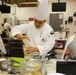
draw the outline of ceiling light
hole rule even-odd
[[[39,0],[38,0],[39,2],[41,1]]]
[[[17,4],[13,4],[15,6],[19,6]]]

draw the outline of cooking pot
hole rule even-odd
[[[0,66],[1,70],[11,70],[12,68],[12,61],[7,59],[5,60],[0,62]]]

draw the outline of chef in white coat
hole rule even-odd
[[[11,30],[11,25],[8,23],[6,17],[4,20],[4,24],[3,22],[4,26],[4,31],[6,29],[7,30]]]
[[[53,30],[50,25],[49,26],[46,22],[46,13],[47,15],[46,11],[47,13],[48,4],[48,0],[41,0],[37,9],[36,15],[34,21],[35,22],[31,22],[28,24],[23,24],[13,27],[11,31],[12,36],[20,39],[28,39],[32,44],[32,46],[31,46],[26,49],[27,50],[27,54],[28,52],[29,54],[35,52],[37,52],[42,56],[46,55],[48,51],[49,53],[50,49],[51,51],[54,46],[55,42],[54,38],[50,35],[51,31],[53,31]],[[26,34],[27,35],[22,35],[22,34]]]

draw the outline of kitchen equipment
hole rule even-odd
[[[57,61],[56,68],[56,72],[58,73],[62,73],[66,75],[76,75],[76,61],[74,60],[70,60],[66,61]]]
[[[5,60],[4,60],[0,62],[0,66],[1,70],[6,70],[10,71],[12,68],[12,61],[7,59]]]
[[[24,44],[23,47],[24,56],[26,60],[30,60],[32,57],[32,53],[30,54],[28,54],[26,49],[31,46],[32,46],[32,43],[29,41],[25,39],[22,40]]]
[[[33,58],[34,55],[38,55],[38,52],[34,52],[29,54],[27,52],[27,48],[31,46],[33,46],[32,42],[26,39],[24,39],[22,40],[24,44],[23,46],[24,58],[27,60],[31,60],[29,59]]]
[[[33,58],[27,61],[26,60],[21,64],[20,69],[20,73],[23,75],[42,75],[42,71],[43,61],[42,59],[35,59]]]
[[[19,67],[20,66],[20,62],[21,64],[24,60],[24,58],[16,57],[11,57],[10,60],[12,60],[14,62],[13,65],[15,67]]]
[[[32,58],[32,54],[28,54],[26,50],[26,45],[23,45],[23,47],[24,57],[26,60],[30,60]]]
[[[1,61],[0,62],[0,69],[1,71],[5,71],[9,74],[14,74],[14,75],[18,73],[19,74],[20,74],[19,70],[17,70],[13,67],[13,63],[18,63],[19,64],[21,63],[11,58],[8,58],[8,59]]]

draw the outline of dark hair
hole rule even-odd
[[[72,23],[73,21],[73,17],[69,16],[71,17],[68,17],[68,23]]]
[[[8,21],[7,20],[5,17],[4,22],[4,23]]]

